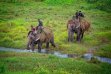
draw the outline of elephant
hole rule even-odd
[[[74,33],[76,33],[77,34],[76,41],[80,42],[82,39],[85,31],[87,31],[90,27],[90,23],[85,20],[86,19],[80,19],[82,18],[76,19],[77,18],[69,20],[68,21],[67,25],[68,33],[68,40],[69,42],[73,42],[74,40]]]
[[[39,30],[37,29],[35,31],[32,32],[30,32],[30,34],[28,36],[29,37],[29,40],[27,46],[28,49],[31,46],[32,51],[34,51],[34,48],[36,44],[38,44],[38,52],[41,52],[42,45],[43,43],[46,43],[46,48],[49,48],[49,43],[51,43],[51,44],[53,47],[56,47],[54,42],[54,36],[52,30],[46,27],[45,27],[42,29],[42,32],[39,32]],[[30,35],[30,34],[32,34]]]

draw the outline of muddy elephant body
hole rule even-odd
[[[38,47],[38,51],[40,52],[42,47],[42,44],[45,43],[46,43],[46,48],[49,48],[49,43],[51,43],[51,45],[55,47],[54,38],[54,36],[52,30],[48,28],[44,27],[41,33],[38,32],[38,30],[34,30],[36,31],[32,33],[34,33],[33,37],[34,35],[34,37],[29,39],[32,39],[28,41],[30,41],[27,46],[29,47],[30,45],[33,52],[34,50],[34,48],[37,43]]]

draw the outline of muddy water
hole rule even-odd
[[[52,54],[58,57],[63,58],[78,58],[82,56],[83,56],[83,58],[90,61],[92,57],[96,58],[100,61],[102,62],[106,62],[110,64],[111,64],[111,59],[109,58],[102,57],[96,56],[95,56],[91,53],[87,53],[83,55],[71,54],[63,54],[58,51],[50,51],[43,49],[42,48],[41,53],[46,54]],[[24,49],[26,50],[18,49],[10,48],[0,47],[0,51],[6,51],[10,52],[8,51],[13,52],[32,52],[31,50],[28,50]],[[38,53],[38,50],[36,48],[35,51],[34,50],[33,53]]]

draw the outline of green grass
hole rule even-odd
[[[89,62],[86,61],[82,59],[64,58],[66,59],[62,58],[59,58],[52,55],[41,54],[33,53],[22,53],[6,52],[0,52],[0,61],[1,59],[0,64],[1,64],[0,67],[0,73],[3,74],[110,74],[111,70],[110,71],[111,66],[110,64],[102,63],[96,64]]]

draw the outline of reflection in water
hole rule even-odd
[[[42,49],[40,53],[47,54],[52,54],[58,57],[63,58],[75,58],[80,57],[80,55],[74,54],[63,54],[58,51],[51,51],[44,49]],[[94,56],[94,55],[90,53],[87,53],[83,55],[83,58],[89,61],[90,61],[92,57],[96,58],[100,61],[102,62],[106,62],[111,64],[111,59],[109,58],[102,57],[96,56]],[[29,50],[24,49],[26,50],[24,50],[11,48],[0,47],[0,51],[7,51],[20,52],[34,52],[35,53],[39,51],[37,49],[33,51]]]

